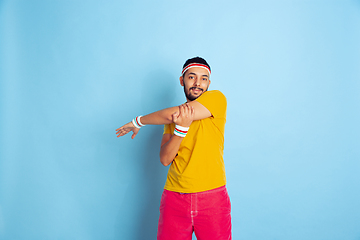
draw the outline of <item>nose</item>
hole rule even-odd
[[[200,86],[200,78],[196,78],[195,82],[194,83],[195,86]]]

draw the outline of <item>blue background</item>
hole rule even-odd
[[[0,201],[0,239],[12,240],[21,239],[156,239],[159,201],[168,169],[160,164],[158,155],[163,126],[146,126],[133,141],[129,136],[117,139],[114,130],[129,121],[135,116],[180,104],[186,100],[178,80],[182,65],[188,57],[203,56],[213,69],[211,89],[220,89],[228,98],[228,110],[224,152],[230,197],[232,202],[233,238],[259,240],[360,240],[360,0],[230,1],[20,1],[1,0],[0,5]]]

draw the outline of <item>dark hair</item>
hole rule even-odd
[[[205,65],[208,67],[209,67],[210,71],[211,71],[210,65],[206,62],[206,60],[200,57],[196,57],[189,59],[184,63],[183,68],[183,69],[190,64],[197,63]],[[184,78],[184,74],[185,74],[184,72],[183,76]]]

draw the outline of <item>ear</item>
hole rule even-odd
[[[181,75],[179,79],[180,81],[180,85],[183,86],[184,86],[183,77]]]

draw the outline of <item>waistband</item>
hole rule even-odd
[[[164,189],[164,191],[166,191],[176,193],[183,195],[188,194],[202,194],[213,193],[217,192],[222,191],[225,189],[226,189],[226,185],[213,189],[205,191],[192,193],[188,193],[176,192]]]

